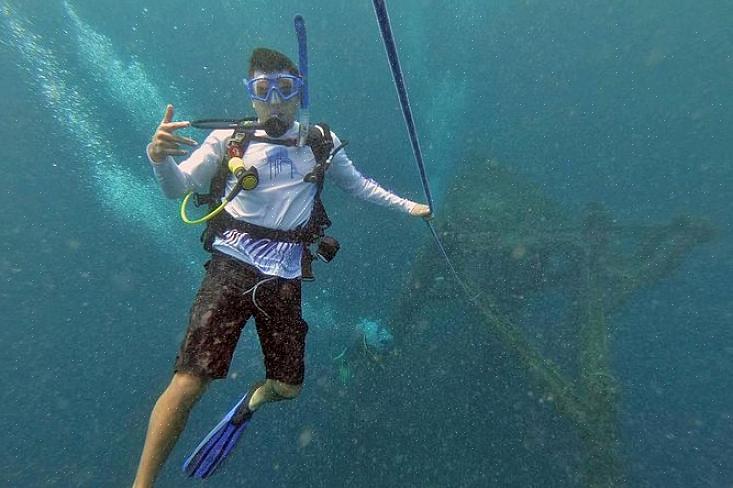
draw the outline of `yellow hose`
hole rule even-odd
[[[190,198],[194,192],[189,192],[184,198],[181,204],[180,209],[180,216],[184,223],[193,225],[203,223],[209,220],[219,214],[229,202],[225,197],[222,202],[218,207],[208,214],[198,219],[190,220],[187,216],[186,211],[186,207]]]

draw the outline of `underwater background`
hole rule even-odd
[[[131,486],[152,405],[168,382],[206,257],[198,242],[199,231],[179,222],[177,202],[163,199],[143,151],[169,102],[179,120],[252,115],[241,82],[251,48],[265,45],[298,57],[292,17],[302,13],[308,25],[312,120],[326,121],[339,136],[351,141],[347,152],[361,171],[408,199],[424,201],[371,2],[228,0],[195,2],[0,0],[0,162],[4,176],[0,261],[0,485],[10,487],[70,487]],[[663,223],[683,214],[706,218],[716,227],[717,239],[695,249],[670,276],[635,294],[613,318],[612,365],[623,392],[619,399],[619,435],[625,487],[733,487],[733,234],[733,110],[733,3],[719,0],[577,1],[504,0],[451,2],[400,0],[388,4],[436,202],[437,223],[454,173],[479,169],[490,159],[510,166],[570,212],[599,201],[620,221],[641,224]],[[318,265],[316,282],[304,285],[304,315],[310,326],[305,387],[299,400],[270,406],[257,417],[224,468],[205,484],[211,486],[580,487],[581,445],[573,428],[538,396],[511,354],[473,322],[470,303],[461,297],[430,304],[444,312],[421,324],[421,341],[400,344],[400,324],[388,323],[403,353],[386,358],[389,375],[366,363],[353,378],[341,377],[333,359],[352,341],[355,327],[364,319],[387,322],[419,248],[435,251],[422,222],[348,197],[329,187],[324,196],[343,250],[332,264]],[[194,411],[156,487],[200,486],[179,472],[183,457],[263,371],[259,347],[251,323],[242,338],[228,380],[215,383]],[[435,268],[436,275],[452,280],[447,268]],[[192,130],[187,133],[201,141],[206,133]]]

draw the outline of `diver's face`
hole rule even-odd
[[[252,99],[252,105],[258,117],[260,123],[263,123],[272,117],[276,117],[282,121],[289,127],[293,124],[296,118],[300,104],[300,94],[299,94],[285,101],[277,90],[273,90],[267,101]],[[253,79],[265,76],[268,77],[274,77],[280,75],[291,75],[287,72],[267,73],[260,71],[254,71]]]

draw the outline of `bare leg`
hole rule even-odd
[[[208,385],[210,380],[185,373],[175,373],[170,384],[161,395],[153,408],[144,445],[133,488],[152,488],[154,481],[183,429],[188,418],[189,413]]]
[[[302,389],[302,385],[292,385],[275,380],[267,379],[265,383],[256,390],[249,402],[249,408],[254,411],[264,404],[270,402],[284,400],[288,400],[296,398]]]

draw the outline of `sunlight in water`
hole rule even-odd
[[[139,127],[154,127],[160,119],[164,109],[165,103],[157,88],[150,80],[142,65],[136,61],[126,63],[117,56],[111,40],[93,29],[81,19],[69,2],[64,2],[65,9],[71,20],[75,29],[78,51],[84,64],[93,79],[105,88],[114,102],[118,104],[130,114],[130,122]]]
[[[2,35],[0,41],[19,55],[18,66],[28,74],[28,78],[42,95],[52,116],[78,145],[80,158],[88,164],[93,190],[98,197],[99,203],[124,224],[147,234],[166,251],[184,257],[184,252],[176,243],[176,236],[179,232],[175,216],[165,212],[162,198],[154,180],[137,177],[125,164],[141,164],[137,158],[132,162],[126,157],[121,164],[114,155],[118,154],[106,127],[93,115],[100,110],[71,83],[72,76],[52,50],[43,45],[43,38],[32,31],[32,23],[21,15],[6,1],[2,1]],[[146,81],[143,73],[136,64],[131,73],[137,73],[130,85],[116,88],[111,78],[106,86],[120,100],[125,99],[127,108],[135,122],[150,125],[153,112],[144,113],[143,107],[149,104],[156,109],[162,105],[156,89]],[[110,41],[94,43],[90,42],[80,42],[80,49],[93,49],[99,46],[101,50],[94,53],[82,53],[86,59],[98,60],[98,66],[122,66],[121,62],[115,58],[105,60],[102,56],[113,56],[112,50],[107,49]],[[87,31],[88,39],[95,36]],[[83,27],[76,16],[77,25]]]

